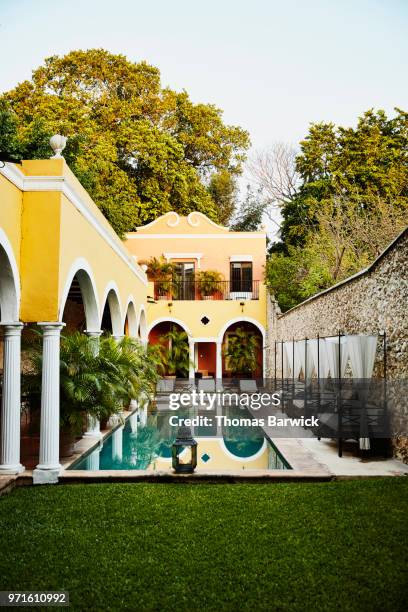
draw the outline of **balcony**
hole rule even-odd
[[[202,283],[199,281],[154,281],[154,296],[155,300],[177,301],[206,300],[259,300],[259,280],[235,280],[233,281],[216,281],[212,283],[211,290],[208,289],[208,283]]]

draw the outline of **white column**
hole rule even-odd
[[[13,323],[3,323],[4,331],[3,381],[2,396],[2,430],[1,441],[0,474],[15,474],[24,471],[24,467],[20,463],[20,440],[21,390],[20,375],[21,353],[21,332],[24,324],[18,322]]]
[[[217,389],[221,389],[222,387],[222,342],[218,341],[216,343],[216,381]]]
[[[57,483],[61,466],[59,462],[60,400],[60,333],[65,324],[61,322],[42,322],[37,324],[43,329],[42,387],[41,394],[40,450],[39,463],[33,473],[33,484]]]
[[[112,338],[117,342],[119,342],[125,337],[124,334],[118,335],[113,335],[112,333]]]
[[[87,418],[87,430],[84,434],[85,437],[92,437],[101,439],[102,435],[100,429],[100,424],[99,420],[95,417],[88,415]],[[103,332],[103,330],[97,330],[95,331],[85,331],[86,335],[91,339],[91,345],[93,349],[95,356],[99,353],[99,339]]]
[[[123,451],[123,432],[124,426],[119,426],[112,434],[112,459],[115,461],[122,461]]]
[[[189,377],[190,381],[194,382],[195,378],[195,344],[194,340],[190,339],[189,340],[189,357],[190,361],[189,368]]]
[[[91,340],[92,345],[94,348],[94,353],[96,356],[99,352],[99,341],[100,337],[103,333],[103,330],[99,330],[91,331],[86,330],[85,333]]]

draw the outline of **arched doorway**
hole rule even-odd
[[[177,322],[165,320],[159,322],[151,327],[148,337],[149,344],[160,347],[165,376],[175,376],[178,378],[188,378],[190,373],[190,360],[191,360],[188,334],[182,325]]]
[[[17,268],[12,251],[11,247],[5,235],[0,231],[0,319],[1,323],[16,321],[18,320],[19,302],[19,284]],[[0,374],[3,374],[3,327],[0,325]]]
[[[19,312],[19,301],[20,293],[18,272],[17,267],[11,247],[5,235],[2,231],[0,234],[0,318],[1,322],[9,322],[18,320]]]
[[[124,320],[123,331],[124,335],[129,336],[133,338],[138,338],[138,325],[136,311],[134,303],[132,299],[128,300],[128,305],[126,309],[125,322]]]
[[[66,324],[65,332],[82,331],[97,331],[100,329],[99,324],[99,307],[96,287],[91,268],[85,260],[77,260],[72,267],[65,284],[60,303],[60,320]]]
[[[100,329],[117,337],[120,337],[124,335],[124,328],[119,297],[119,293],[116,286],[111,282],[105,290],[105,298],[103,302],[104,306],[103,308]]]
[[[20,389],[21,337],[22,325],[19,321],[20,291],[19,275],[17,265],[11,245],[5,233],[0,228],[0,320],[2,324],[0,328],[0,374],[2,378],[2,384],[0,388],[0,428],[1,432],[0,447],[0,474],[15,474],[23,470],[20,460],[20,422],[21,408]]]
[[[231,322],[222,333],[222,372],[223,378],[262,378],[264,369],[264,333],[262,327],[254,322],[242,319]],[[228,349],[232,350],[229,357],[228,354]]]

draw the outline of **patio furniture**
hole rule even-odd
[[[256,380],[252,379],[243,379],[239,380],[239,386],[240,392],[252,393],[257,392],[258,392],[258,389]]]
[[[156,387],[156,392],[159,393],[169,393],[173,391],[175,386],[175,379],[161,379],[157,382]]]
[[[211,393],[211,392],[215,393],[216,391],[216,383],[215,379],[211,378],[204,378],[198,380],[198,391],[202,391]]]

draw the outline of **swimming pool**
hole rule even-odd
[[[172,445],[176,437],[178,427],[169,426],[169,415],[157,413],[144,418],[136,412],[127,418],[124,424],[115,428],[110,435],[70,466],[68,470],[137,470],[172,471],[171,461]],[[260,428],[226,427],[208,427],[201,425],[192,428],[193,435],[197,443],[197,471],[208,472],[234,472],[246,470],[286,470],[292,468],[273,443]]]

